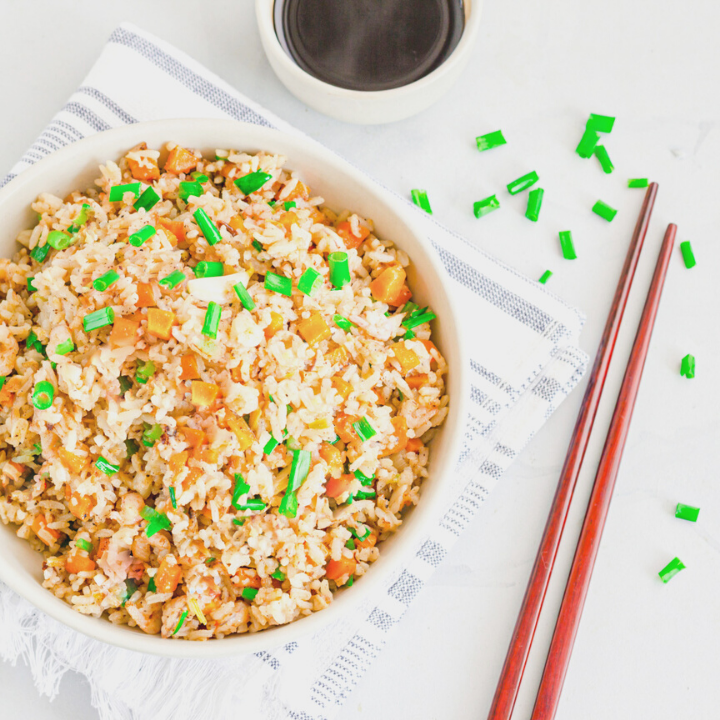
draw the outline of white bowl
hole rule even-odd
[[[431,305],[439,319],[435,321],[434,338],[449,363],[448,390],[451,399],[448,418],[431,447],[430,477],[424,483],[420,502],[394,537],[383,544],[380,558],[353,587],[338,593],[334,602],[326,609],[292,623],[255,633],[202,642],[176,641],[148,635],[139,630],[111,624],[108,620],[83,616],[42,587],[41,556],[15,535],[15,527],[0,525],[0,579],[35,606],[57,620],[93,638],[132,650],[183,658],[211,658],[272,649],[334,621],[376,592],[438,518],[445,490],[454,467],[463,430],[466,389],[466,359],[455,310],[447,289],[450,284],[436,255],[400,202],[338,156],[309,140],[253,125],[214,119],[193,119],[152,122],[125,126],[89,137],[65,148],[35,164],[0,191],[0,216],[2,220],[0,255],[11,256],[15,251],[14,239],[21,230],[32,226],[37,218],[29,206],[42,191],[63,197],[72,190],[90,187],[99,175],[98,165],[122,156],[128,149],[143,141],[156,148],[171,140],[207,153],[219,148],[269,151],[287,156],[287,166],[298,171],[316,194],[321,194],[332,209],[351,209],[374,221],[379,236],[393,240],[410,255],[409,282],[419,303]]]
[[[324,82],[311,75],[298,66],[281,45],[275,30],[274,17],[274,0],[255,0],[256,17],[262,44],[272,68],[288,90],[304,103],[324,114],[348,123],[367,124],[381,124],[397,121],[415,115],[439,100],[454,83],[468,62],[479,31],[482,5],[482,0],[465,0],[465,25],[461,39],[451,55],[438,68],[419,80],[398,88],[380,91],[368,92],[345,89]]]

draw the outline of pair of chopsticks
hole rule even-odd
[[[593,489],[552,639],[531,720],[552,720],[555,716],[593,570],[620,464],[677,230],[673,223],[667,228],[598,468]],[[575,488],[591,433],[639,258],[647,232],[659,185],[652,183],[648,188],[630,244],[573,433],[550,512],[490,711],[488,720],[510,720],[543,604]]]

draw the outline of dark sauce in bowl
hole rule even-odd
[[[285,50],[302,69],[324,82],[343,88],[362,91],[378,91],[401,87],[420,79],[440,66],[454,50],[462,36],[465,20],[464,0],[276,0],[274,17],[276,33]]]

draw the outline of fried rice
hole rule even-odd
[[[159,151],[140,144],[118,161],[103,165],[95,187],[60,198],[43,193],[32,206],[40,221],[19,235],[20,252],[0,264],[0,518],[43,555],[43,586],[79,612],[167,637],[202,640],[284,624],[325,608],[339,589],[360,580],[418,497],[427,472],[430,440],[447,415],[446,362],[431,339],[432,311],[414,304],[406,278],[407,254],[373,233],[372,221],[347,212],[334,214],[277,155],[218,150],[213,159],[171,143]]]

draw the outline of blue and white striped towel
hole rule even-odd
[[[144,656],[108,646],[75,633],[39,612],[0,583],[0,655],[10,662],[22,657],[30,664],[38,690],[53,697],[67,668],[86,675],[92,688],[92,701],[104,720],[156,720],[191,717],[195,720],[223,720],[237,717],[306,720],[327,720],[335,715],[360,677],[384,646],[391,631],[514,458],[581,378],[588,360],[577,344],[584,316],[546,292],[542,286],[505,267],[419,211],[425,229],[454,283],[453,289],[477,331],[471,347],[471,410],[463,454],[443,520],[418,546],[415,556],[363,610],[321,632],[266,654],[216,661],[183,661]],[[186,116],[232,118],[296,133],[293,128],[246,98],[176,48],[132,26],[124,24],[115,31],[86,80],[15,167],[3,184],[54,150],[96,132],[139,121]]]

